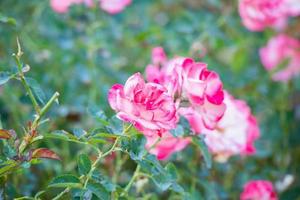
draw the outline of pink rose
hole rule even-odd
[[[145,134],[147,140],[146,147],[149,151],[152,154],[156,155],[158,160],[164,160],[169,158],[173,153],[178,152],[184,149],[190,142],[190,138],[183,138],[171,136],[173,135],[168,132],[162,133],[162,137],[157,136],[159,135],[153,134]],[[160,138],[160,142],[157,142],[159,138]]]
[[[100,0],[100,7],[105,11],[111,14],[116,14],[120,12],[126,8],[131,2],[131,0]]]
[[[261,31],[267,27],[275,27],[280,29],[284,27],[286,23],[288,16],[295,16],[300,14],[300,4],[298,0],[239,0],[239,12],[242,19],[243,23],[249,30],[254,31]]]
[[[194,62],[191,58],[177,57],[169,60],[165,59],[165,53],[161,47],[157,47],[153,49],[152,55],[152,62],[155,64],[148,65],[146,69],[146,76],[148,81],[164,85],[167,89],[169,94],[175,98],[177,98],[177,102],[188,100],[192,105],[192,110],[199,113],[196,115],[202,118],[201,122],[198,126],[206,127],[212,129],[213,129],[217,121],[219,121],[223,115],[225,108],[226,108],[223,102],[224,93],[223,95],[222,83],[217,73],[208,70],[206,64],[202,63]],[[190,109],[186,108],[180,108],[181,112],[189,116],[190,116]]]
[[[250,181],[244,185],[244,189],[240,197],[241,200],[278,200],[277,195],[275,191],[271,182],[263,180],[252,180],[254,181]]]
[[[181,73],[182,69],[182,64],[185,59],[186,58],[180,57],[176,57],[172,59],[168,60],[163,48],[161,47],[155,47],[152,51],[152,64],[148,65],[146,68],[146,77],[149,82],[159,83],[160,84],[164,85],[167,89],[169,94],[173,96],[178,95],[176,96],[180,96],[182,84],[182,77]]]
[[[220,105],[223,103],[224,95],[222,87],[223,87],[222,83],[217,73],[213,71],[207,70],[207,64],[199,62],[195,62],[191,59],[185,59],[182,65],[183,69],[183,92],[188,98],[193,105],[200,105],[204,104],[205,100],[206,100],[212,104],[216,105]]]
[[[260,55],[263,66],[269,71],[272,70],[276,70],[280,64],[285,64],[284,68],[276,71],[272,76],[273,80],[278,81],[282,81],[286,82],[294,76],[298,75],[300,72],[300,41],[283,34],[280,34],[270,40],[266,46],[260,49]]]
[[[85,4],[90,7],[93,6],[93,0],[51,0],[50,3],[51,6],[54,11],[58,13],[66,13],[71,5],[76,4],[84,3]]]
[[[117,116],[124,121],[132,123],[136,128],[142,132],[146,130],[150,130],[159,134],[159,135],[166,130],[170,130],[176,127],[177,119],[176,107],[172,97],[167,93],[166,88],[161,85],[154,83],[145,83],[140,73],[136,73],[127,80],[124,86],[120,84],[115,84],[110,90],[108,96],[108,100],[111,107],[117,112]]]
[[[205,141],[208,146],[210,151],[214,154],[217,161],[223,162],[227,160],[230,156],[239,154],[244,155],[249,155],[255,153],[254,141],[258,138],[260,134],[258,125],[255,118],[251,113],[250,109],[244,101],[235,99],[225,91],[225,97],[224,102],[226,106],[226,110],[222,119],[217,122],[215,129],[211,130],[204,127],[202,122],[202,118],[200,114],[192,109],[191,108],[183,110],[181,109],[180,113],[184,115],[188,120],[192,128],[195,132],[200,133],[205,135]]]

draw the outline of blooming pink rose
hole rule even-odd
[[[249,30],[254,31],[261,31],[267,27],[273,27],[282,28],[285,26],[288,16],[295,16],[300,14],[300,6],[299,0],[239,0],[239,12],[241,16],[243,23]]]
[[[238,154],[245,155],[249,155],[255,153],[254,141],[258,138],[260,134],[258,125],[255,118],[251,113],[250,109],[244,101],[235,99],[225,91],[225,97],[224,102],[226,106],[226,110],[221,120],[217,122],[215,129],[211,130],[204,127],[202,122],[202,118],[199,113],[192,110],[191,108],[184,110],[181,109],[180,113],[184,115],[188,120],[192,128],[195,132],[200,133],[205,135],[205,141],[208,146],[210,151],[214,154],[217,161],[223,162],[227,160],[230,156]]]
[[[170,93],[173,97],[177,94],[179,96],[181,91],[182,83],[182,77],[181,73],[182,69],[182,64],[185,59],[186,58],[180,57],[176,57],[172,59],[168,60],[163,48],[161,47],[155,47],[152,51],[152,64],[148,65],[146,68],[146,77],[149,82],[151,82],[158,83],[163,85],[167,88],[169,95]]]
[[[244,185],[244,189],[240,197],[241,200],[275,200],[279,199],[277,197],[276,191],[275,193],[272,183],[270,181],[260,180],[252,180],[254,181],[250,181]]]
[[[183,71],[183,90],[192,104],[195,105],[200,105],[204,104],[205,99],[212,104],[219,105],[223,103],[224,96],[222,83],[217,73],[207,70],[207,64],[199,62],[195,62],[191,59],[187,59],[182,63]]]
[[[300,41],[283,34],[280,34],[270,40],[266,46],[260,49],[260,55],[263,66],[269,71],[272,70],[276,70],[280,64],[285,64],[284,68],[276,71],[272,76],[273,80],[278,81],[287,81],[300,73]]]
[[[177,114],[176,107],[172,97],[166,93],[166,88],[161,85],[154,83],[145,83],[140,73],[136,73],[129,78],[126,82],[124,86],[120,84],[115,84],[110,90],[108,96],[108,100],[111,107],[117,112],[117,116],[124,121],[132,123],[137,129],[141,131],[150,130],[159,134],[159,135],[166,130],[172,129],[176,127],[176,123],[178,119]]]
[[[54,11],[58,13],[66,13],[71,5],[74,4],[78,4],[83,3],[90,7],[93,5],[93,0],[51,0],[50,3],[51,6]]]
[[[105,11],[111,14],[116,14],[120,12],[126,8],[124,7],[127,7],[131,2],[131,0],[100,0],[100,7]]]
[[[213,129],[217,121],[220,120],[226,107],[223,101],[224,93],[223,95],[222,83],[217,73],[208,70],[206,64],[202,63],[194,62],[191,58],[177,57],[166,61],[164,50],[160,47],[153,48],[152,57],[152,62],[155,64],[148,65],[146,69],[146,76],[148,81],[164,85],[167,89],[168,93],[179,100],[185,100],[186,97],[192,105],[192,109],[184,108],[179,109],[188,117],[193,116],[190,110],[198,112],[196,115],[202,118],[200,126]]]
[[[184,149],[190,142],[190,138],[183,138],[175,137],[171,134],[168,132],[162,133],[162,137],[157,136],[159,135],[153,134],[145,134],[147,140],[146,147],[149,151],[152,154],[156,155],[158,160],[164,160],[169,158],[173,153],[178,152]],[[157,142],[159,138],[160,138],[160,142]]]

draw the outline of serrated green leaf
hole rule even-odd
[[[103,200],[110,200],[110,194],[101,184],[93,182],[89,182],[87,185],[87,189],[88,189],[100,199]]]
[[[48,185],[48,187],[53,187],[64,188],[68,187],[73,188],[80,188],[82,187],[82,183],[81,185],[79,178],[75,176],[70,174],[65,174],[67,175],[61,175],[54,178]]]
[[[212,159],[211,154],[210,154],[207,146],[205,142],[204,141],[203,137],[193,137],[193,143],[194,143],[199,147],[204,159],[206,166],[206,167],[210,169],[212,165]]]
[[[90,160],[88,156],[86,154],[82,154],[78,156],[77,164],[78,162],[78,168],[79,174],[84,175],[88,174],[91,169],[91,165],[92,165]]]
[[[25,77],[25,79],[30,88],[32,89],[35,96],[36,96],[40,103],[45,104],[46,98],[46,96],[44,92],[41,88],[40,86],[36,80],[28,77]]]

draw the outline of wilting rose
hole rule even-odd
[[[105,11],[111,14],[116,14],[124,10],[131,2],[131,0],[100,0],[100,7]]]
[[[168,132],[166,132],[162,134],[162,138],[157,135],[153,134],[145,134],[147,139],[146,148],[147,149],[149,150],[151,154],[157,155],[157,159],[162,160],[168,159],[173,153],[178,152],[184,149],[190,142],[190,138],[185,138],[175,137],[171,134]],[[159,142],[158,141],[157,143],[158,139],[160,139]]]
[[[260,49],[260,55],[263,66],[269,71],[275,71],[272,76],[273,80],[278,81],[287,81],[300,73],[300,41],[283,34],[279,35],[271,39],[266,46]],[[280,65],[283,65],[283,69],[278,69]]]
[[[166,88],[159,84],[153,83],[145,83],[140,73],[136,73],[129,78],[126,82],[124,86],[120,84],[115,84],[110,90],[108,96],[108,100],[111,107],[117,112],[117,116],[124,121],[132,123],[137,129],[141,131],[150,130],[160,135],[166,130],[172,129],[176,127],[176,123],[178,119],[177,114],[176,107],[172,97],[167,93]]]
[[[243,23],[249,30],[254,31],[261,31],[267,27],[273,27],[281,29],[285,26],[288,16],[295,16],[300,14],[300,4],[299,0],[239,0],[239,12],[241,16]]]
[[[93,4],[93,0],[51,0],[50,3],[51,6],[54,11],[58,13],[66,13],[71,5],[75,4],[79,4],[83,3],[88,6],[91,7]]]
[[[244,185],[244,189],[240,196],[240,199],[243,200],[278,200],[277,195],[275,191],[271,182],[270,181],[262,180],[252,180],[254,181],[250,181]]]

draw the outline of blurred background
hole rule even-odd
[[[242,25],[237,6],[238,1],[232,0],[223,1],[219,0],[135,0],[122,12],[116,15],[110,15],[97,7],[89,8],[83,5],[73,5],[66,14],[55,13],[47,0],[0,0],[0,71],[14,70],[15,64],[11,55],[17,50],[16,40],[18,36],[24,52],[23,61],[30,65],[31,71],[26,75],[35,79],[38,87],[47,99],[57,90],[60,94],[60,104],[50,110],[51,121],[43,126],[41,131],[46,132],[62,129],[70,131],[93,128],[97,122],[90,116],[88,109],[103,110],[109,115],[114,114],[107,104],[107,92],[113,83],[123,83],[134,71],[144,73],[144,69],[151,61],[151,48],[162,45],[170,58],[177,55],[190,57],[208,63],[208,68],[219,73],[225,88],[237,98],[246,100],[258,119],[261,130],[261,138],[256,142],[257,154],[244,158],[236,156],[222,164],[214,163],[213,169],[209,171],[199,162],[196,169],[189,165],[195,158],[192,149],[188,148],[181,154],[172,157],[180,173],[180,182],[187,188],[192,187],[188,176],[198,177],[193,192],[196,197],[207,199],[237,199],[245,181],[255,178],[266,179],[279,184],[289,175],[293,179],[292,183],[280,191],[280,199],[300,199],[300,77],[286,83],[273,82],[268,73],[262,66],[259,58],[258,49],[266,44],[269,38],[276,33],[271,30],[257,33],[249,31]],[[75,153],[91,151],[81,146],[53,140],[48,140],[38,145],[47,146],[59,153],[63,162],[46,161],[31,168],[16,172],[10,179],[9,196],[33,195],[46,185],[53,175],[76,170]],[[0,87],[0,114],[3,128],[14,129],[18,134],[22,132],[22,126],[33,118],[33,109],[19,82],[14,81]],[[299,37],[300,19],[294,18],[290,20],[290,28],[286,31],[295,37]],[[113,165],[113,161],[107,161],[100,170],[109,175],[109,167]],[[132,164],[128,161],[126,171],[122,172],[124,176],[130,176]],[[169,194],[163,193],[153,199],[160,198]]]

